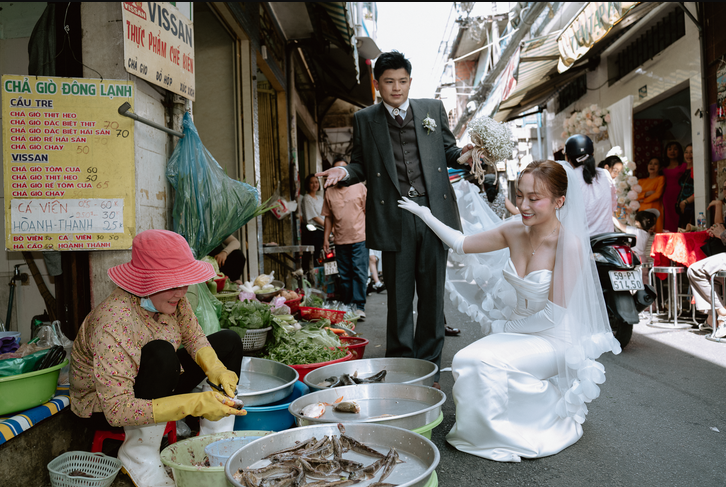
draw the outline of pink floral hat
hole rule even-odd
[[[216,276],[213,265],[195,259],[185,238],[174,232],[163,230],[151,229],[139,233],[134,239],[132,245],[132,258],[131,262],[115,266],[108,270],[108,274],[112,281],[121,288],[135,295],[143,297],[170,289],[204,282]]]

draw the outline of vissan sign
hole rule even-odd
[[[603,38],[626,14],[641,2],[589,2],[582,8],[560,35],[557,40],[560,53],[560,57],[557,68],[560,73],[565,72],[597,42]]]

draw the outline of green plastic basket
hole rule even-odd
[[[21,411],[38,406],[48,401],[54,396],[60,371],[69,362],[67,358],[61,364],[37,371],[0,378],[0,415],[6,415]]]
[[[431,438],[431,433],[434,428],[440,424],[443,420],[443,411],[437,419],[430,423],[419,428],[414,429],[410,430],[421,435],[425,437],[430,440]]]
[[[102,453],[93,453],[82,451],[71,451],[58,456],[47,465],[52,487],[107,487],[112,484],[122,466],[121,462],[116,458],[108,456]],[[88,476],[69,475],[79,471]]]
[[[223,466],[211,467],[202,467],[201,463],[207,455],[204,450],[207,445],[223,439],[250,436],[259,437],[274,433],[270,431],[234,431],[194,437],[174,443],[166,448],[161,453],[162,464],[172,468],[176,487],[228,487],[227,481]]]

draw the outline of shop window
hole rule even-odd
[[[587,93],[587,78],[586,74],[583,74],[564,87],[559,93],[557,99],[557,106],[556,113],[558,113],[579,99]]]
[[[617,54],[615,62],[610,64],[608,76],[610,85],[616,82],[632,71],[657,55],[685,35],[685,14],[681,8],[675,8],[654,25],[648,29]]]

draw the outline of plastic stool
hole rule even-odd
[[[678,316],[679,298],[685,296],[689,296],[689,294],[683,294],[679,292],[679,288],[678,275],[686,273],[687,267],[669,266],[652,266],[649,271],[649,284],[654,285],[653,276],[654,273],[666,273],[668,276],[668,319],[673,318],[673,323],[662,323],[653,321],[652,307],[651,305],[650,321],[647,326],[660,328],[675,329],[690,328],[692,324],[687,321],[679,323]]]
[[[95,431],[91,449],[91,452],[102,452],[102,447],[104,440],[109,439],[124,441],[125,439],[125,434],[122,427],[106,430],[97,430]],[[168,441],[170,445],[177,441],[176,426],[176,422],[172,421],[167,423],[163,435],[168,435]]]

